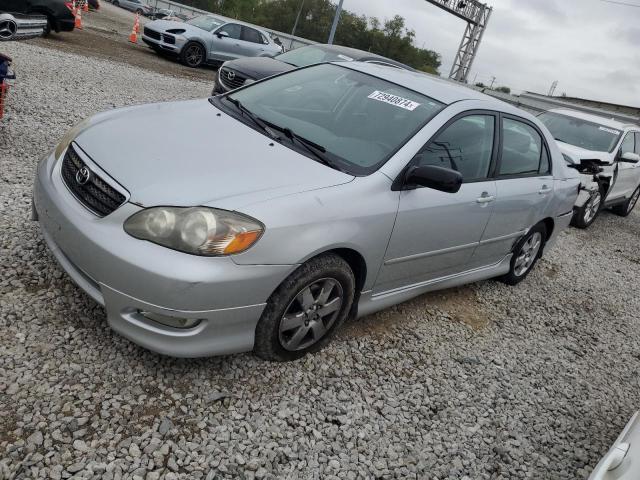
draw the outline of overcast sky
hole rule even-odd
[[[547,93],[553,81],[558,80],[556,95],[566,92],[568,96],[584,97],[640,107],[640,9],[596,0],[487,0],[488,5],[495,7],[469,79],[490,83],[492,75],[496,77],[496,85],[506,85],[517,91],[525,90]],[[437,51],[442,57],[441,74],[448,75],[465,28],[465,22],[422,0],[344,0],[344,8],[357,13],[386,19],[398,14],[406,18],[408,27],[416,31],[416,44]],[[618,0],[624,2],[640,5],[640,0]]]

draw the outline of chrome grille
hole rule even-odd
[[[110,214],[122,205],[125,201],[126,197],[107,183],[86,165],[79,156],[72,146],[69,146],[62,162],[61,174],[64,182],[76,198],[88,209],[98,216],[103,217]],[[82,168],[87,168],[90,173],[89,177],[85,184],[81,184],[77,179],[78,173]]]
[[[230,69],[226,68],[222,68],[219,74],[219,78],[222,84],[225,88],[229,90],[233,90],[242,87],[246,81],[245,77],[240,75],[236,72]]]

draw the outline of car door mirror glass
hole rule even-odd
[[[640,155],[630,152],[625,152],[620,156],[619,161],[625,163],[629,163],[636,164],[640,162]]]
[[[448,193],[455,193],[459,191],[463,182],[463,177],[459,172],[452,169],[430,165],[425,166],[414,167],[409,170],[407,175],[406,182],[407,186],[417,185]]]

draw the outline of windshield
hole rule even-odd
[[[382,165],[420,129],[445,106],[440,103],[418,93],[382,79],[333,64],[321,64],[282,75],[256,84],[235,92],[223,99],[223,105],[230,105],[239,101],[243,107],[260,120],[282,132],[287,131],[306,141],[322,148],[322,154],[337,168],[355,175],[367,175],[378,169]]]
[[[287,63],[300,67],[308,66],[320,63],[339,61],[354,61],[354,58],[347,55],[329,51],[313,46],[306,46],[278,55],[276,58],[281,61]]]
[[[203,15],[194,18],[184,23],[186,23],[210,32],[219,27],[225,24],[226,22],[218,18],[208,15]]]
[[[553,112],[546,112],[537,117],[542,121],[552,134],[556,140],[591,151],[608,152],[612,152],[616,146],[622,132],[618,130],[588,121],[568,116]]]

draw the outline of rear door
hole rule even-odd
[[[499,154],[495,172],[497,196],[491,218],[471,262],[472,267],[486,266],[501,261],[511,250],[516,241],[525,234],[528,229],[543,219],[552,198],[554,184],[548,147],[542,134],[534,124],[519,117],[503,114],[500,121],[501,129]]]
[[[496,182],[488,177],[495,161],[496,129],[497,116],[492,112],[477,111],[464,113],[456,117],[447,124],[421,149],[407,167],[433,165],[457,170],[462,174],[464,182],[459,192],[451,194],[427,188],[416,188],[402,191],[400,196],[399,211],[380,274],[374,289],[377,293],[408,286],[465,271],[491,216],[496,196]]]
[[[246,26],[242,26],[241,42],[241,48],[244,55],[249,56],[258,56],[262,54],[266,51],[266,46],[263,40],[261,33],[255,29]]]

